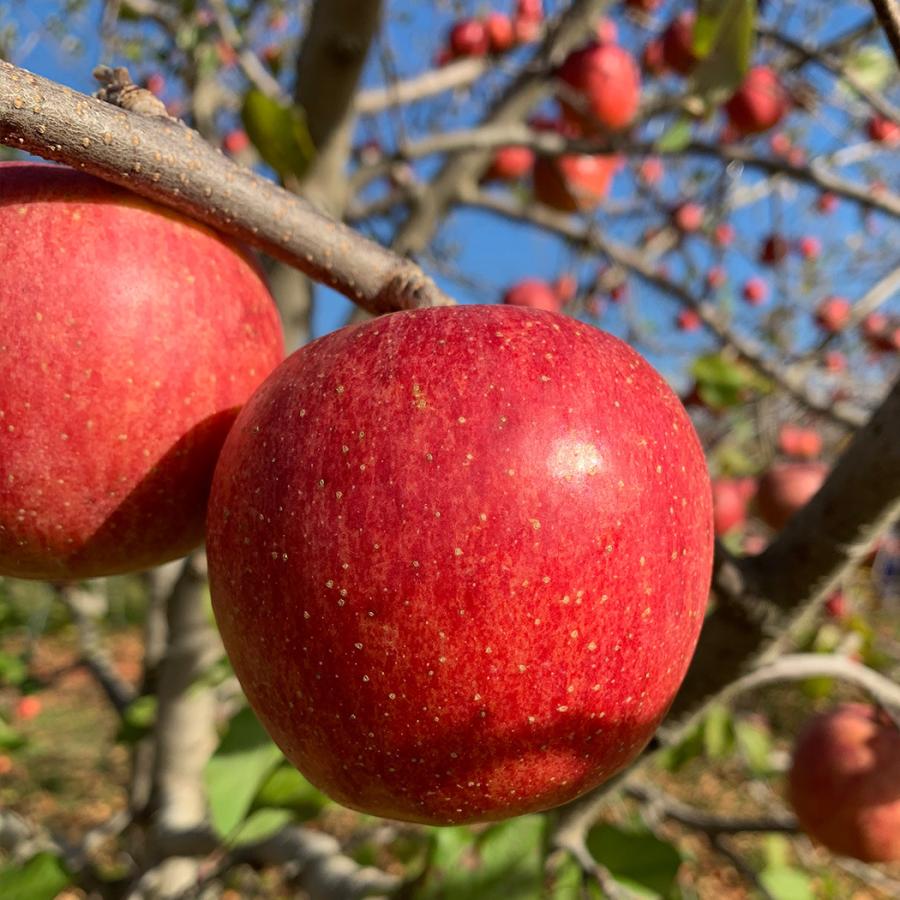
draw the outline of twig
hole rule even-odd
[[[746,879],[765,900],[775,900],[774,896],[763,885],[757,873],[740,854],[736,853],[721,836],[710,836],[709,841],[712,848],[731,863],[734,868]]]
[[[87,668],[104,692],[116,712],[121,716],[133,701],[136,695],[132,687],[118,676],[102,646],[96,621],[89,611],[92,604],[92,597],[86,590],[70,585],[57,586],[57,596],[66,608],[76,625],[78,631],[81,662]]]
[[[900,64],[900,12],[896,0],[871,0],[872,5],[891,46],[899,66]]]
[[[137,116],[33,74],[0,60],[0,143],[73,165],[172,208],[257,247],[340,292],[373,313],[419,306],[444,305],[452,302],[419,267],[322,214],[303,201],[253,173],[232,163],[188,127],[161,118]]]
[[[784,369],[779,361],[769,358],[761,344],[751,338],[739,335],[729,327],[716,307],[697,298],[684,286],[673,281],[660,272],[653,258],[644,251],[614,242],[602,235],[598,229],[536,204],[525,207],[507,199],[477,189],[460,191],[460,200],[464,204],[496,212],[511,219],[531,222],[540,227],[556,231],[571,241],[603,254],[613,261],[676,299],[684,306],[695,311],[707,327],[724,343],[734,348],[738,355],[769,379],[781,387],[806,407],[845,425],[858,426],[868,419],[865,411],[848,402],[828,403],[812,397],[806,389],[800,372],[794,369]]]

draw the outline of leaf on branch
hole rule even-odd
[[[886,87],[896,75],[896,63],[890,53],[880,47],[872,45],[868,45],[861,48],[847,58],[844,63],[847,72],[863,87],[873,91],[880,91]]]
[[[749,67],[754,42],[755,0],[701,0],[693,34],[693,51],[701,60],[691,79],[691,92],[699,102],[698,114],[707,114],[729,97],[741,83]]]
[[[71,877],[58,856],[48,852],[40,852],[20,866],[7,866],[0,869],[0,896],[7,900],[52,900],[67,886],[71,883]]]
[[[229,841],[230,846],[238,846],[252,844],[265,840],[283,829],[295,819],[291,811],[280,809],[260,809],[250,814],[239,826],[236,832]]]
[[[249,707],[245,707],[233,717],[215,752],[207,764],[204,775],[209,801],[212,824],[219,836],[226,837],[244,820],[261,785],[272,770],[282,759],[282,754],[262,727]]]
[[[241,117],[245,130],[265,162],[283,179],[287,176],[302,177],[315,157],[315,148],[307,126],[305,114],[302,109],[296,106],[283,104],[252,87],[244,97],[241,112]]]
[[[771,896],[776,900],[814,900],[815,896],[809,876],[799,869],[785,865],[765,868],[759,875],[760,881]]]
[[[675,846],[658,838],[647,829],[626,829],[606,824],[600,824],[591,829],[587,837],[587,845],[594,859],[606,867],[616,880],[642,896],[665,898],[672,897],[676,887],[677,876],[682,862],[682,856]]]
[[[686,118],[679,118],[657,139],[655,146],[658,152],[677,153],[683,150],[690,144],[692,137],[692,128],[690,120]]]
[[[272,809],[289,810],[302,820],[315,817],[329,801],[327,797],[319,791],[294,768],[288,765],[283,765],[275,769],[262,784],[253,800],[253,809],[268,808]]]

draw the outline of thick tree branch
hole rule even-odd
[[[899,66],[900,64],[900,8],[895,0],[870,0],[884,31],[891,45]]]
[[[451,302],[418,267],[313,209],[308,204],[253,173],[234,165],[187,126],[166,119],[141,116],[122,110],[0,61],[0,143],[73,165],[179,211],[250,244],[304,271],[307,275],[335,289],[372,313],[419,306],[443,305]]]
[[[762,554],[741,559],[725,566],[737,583],[728,585],[718,578],[719,603],[705,621],[697,651],[665,724],[668,730],[682,732],[698,710],[713,697],[722,695],[734,682],[777,653],[793,628],[816,615],[819,605],[850,568],[858,562],[885,527],[900,516],[900,384],[899,380],[865,426],[859,429],[818,493],[797,513]]]

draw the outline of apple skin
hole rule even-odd
[[[484,177],[484,181],[500,181],[507,182],[519,180],[529,174],[533,169],[535,157],[534,153],[530,148],[519,146],[507,146],[498,149]]]
[[[276,307],[253,263],[235,246],[212,231],[105,182],[64,167],[27,163],[0,163],[0,364],[0,457],[4,460],[0,499],[0,575],[61,581],[143,569],[183,555],[202,542],[207,495],[219,449],[240,405],[283,357],[283,341]]]
[[[755,306],[759,306],[765,303],[768,297],[768,285],[764,279],[755,276],[748,279],[743,286],[743,296],[748,305]]]
[[[716,479],[712,484],[714,515],[714,533],[719,536],[724,535],[745,524],[748,499],[741,480],[735,479]]]
[[[706,606],[712,551],[711,491],[702,449],[679,399],[648,364],[620,340],[567,316],[493,304],[404,311],[332,333],[297,351],[273,373],[242,411],[219,458],[208,516],[208,556],[214,610],[227,651],[252,707],[283,752],[315,785],[346,806],[385,817],[434,824],[495,820],[559,805],[605,781],[634,758],[653,733],[677,691],[694,648]]]
[[[524,279],[507,290],[502,299],[503,304],[555,312],[559,312],[563,303],[557,291],[548,283],[539,279]]]
[[[814,459],[819,456],[822,450],[822,438],[816,430],[809,428],[804,428],[789,424],[784,424],[779,432],[778,445],[781,452],[788,456],[800,459]]]
[[[852,314],[852,304],[845,297],[832,296],[826,298],[820,302],[816,309],[815,316],[816,323],[825,331],[831,333],[837,333],[843,330],[849,322]]]
[[[637,113],[640,101],[640,69],[630,53],[616,44],[594,42],[570,54],[559,69],[558,76],[584,103],[572,105],[562,96],[561,105],[566,120],[586,132],[621,130],[631,124]]]
[[[761,519],[776,531],[782,529],[792,515],[805,505],[819,489],[824,481],[828,471],[827,464],[820,462],[775,463],[759,480],[756,497],[757,511]]]
[[[900,126],[889,119],[880,115],[874,115],[869,120],[867,124],[867,135],[871,141],[893,144],[900,142]]]
[[[788,96],[777,74],[768,66],[755,66],[749,70],[741,85],[724,106],[729,123],[739,135],[752,135],[767,131],[779,123],[789,111],[790,103]]]
[[[810,836],[835,853],[869,862],[887,862],[900,860],[900,732],[886,714],[869,705],[851,703],[841,705],[810,720],[800,734],[795,744],[789,778],[789,797],[801,828]]]

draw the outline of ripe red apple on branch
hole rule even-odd
[[[240,415],[220,457],[208,514],[208,553],[214,609],[229,656],[252,706],[283,751],[312,782],[343,804],[385,817],[436,824],[497,819],[561,804],[607,779],[634,758],[658,726],[682,679],[703,619],[711,569],[712,519],[710,488],[702,449],[678,397],[643,359],[618,339],[568,317],[495,304],[402,312],[330,334],[297,351],[266,381]]]
[[[829,467],[824,463],[818,462],[775,463],[759,480],[756,498],[757,511],[761,519],[774,529],[781,529],[793,515],[803,507],[819,489],[824,481]]]
[[[854,703],[839,706],[812,719],[799,736],[795,745],[789,779],[790,798],[801,827],[808,834],[833,852],[871,862],[900,861],[900,730],[886,713],[870,706]]]
[[[78,579],[146,568],[183,555],[201,542],[207,496],[219,448],[241,404],[283,356],[283,344],[277,311],[254,264],[240,249],[206,228],[97,179],[63,167],[21,163],[0,164],[0,457],[0,575],[57,580]]]

